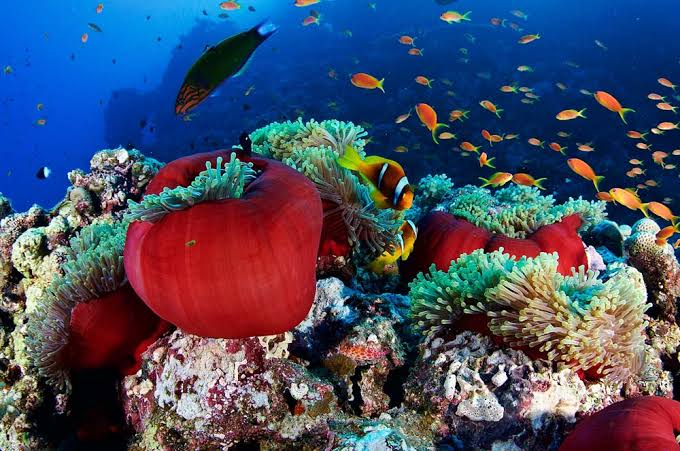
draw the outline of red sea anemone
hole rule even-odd
[[[240,160],[251,165],[258,175],[244,187],[241,197],[194,202],[182,209],[170,208],[168,213],[154,222],[143,220],[133,222],[129,228],[124,252],[125,268],[131,285],[148,306],[161,317],[190,333],[208,337],[237,338],[281,333],[290,329],[304,319],[312,304],[315,291],[315,268],[320,239],[323,214],[319,195],[313,183],[294,170],[273,160],[242,154]],[[189,186],[209,162],[219,168],[221,157],[228,157],[232,151],[217,151],[182,158],[171,162],[160,171],[147,187],[146,196],[162,194],[162,190]]]
[[[676,440],[676,436],[680,431],[680,403],[670,399],[652,396],[628,399],[614,404],[580,421],[572,433],[568,436],[559,449],[561,451],[598,451],[602,450],[633,451],[657,451],[676,450],[680,448]]]
[[[559,256],[558,271],[564,275],[570,275],[572,268],[587,264],[587,259],[583,244],[577,232],[582,222],[578,215],[566,216],[559,222],[541,227],[525,239],[510,238],[500,234],[495,234],[474,225],[468,221],[440,211],[434,211],[425,216],[418,224],[419,233],[412,255],[401,265],[401,273],[405,280],[411,280],[420,272],[427,271],[432,263],[440,270],[447,270],[452,260],[456,259],[463,254],[468,254],[477,249],[483,249],[488,252],[504,248],[505,252],[516,257],[535,257],[542,252],[550,253],[557,252]]]

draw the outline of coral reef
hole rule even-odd
[[[411,284],[412,312],[418,326],[431,335],[445,333],[448,329],[466,327],[459,324],[464,315],[482,315],[473,319],[481,330],[487,326],[491,333],[515,348],[538,350],[550,360],[574,369],[588,371],[594,376],[604,375],[614,380],[625,381],[640,369],[644,340],[645,321],[643,314],[648,307],[642,276],[633,269],[620,272],[605,282],[597,279],[599,273],[581,268],[571,276],[565,277],[558,273],[558,255],[541,253],[538,257],[513,260],[510,256],[499,251],[488,253],[478,250],[453,262],[447,271],[431,270],[430,274],[420,274]]]
[[[455,189],[447,175],[426,176],[417,186],[413,208],[404,212],[377,209],[362,180],[336,163],[348,144],[364,154],[366,131],[347,121],[273,123],[250,134],[254,153],[236,149],[189,156],[164,166],[134,150],[105,150],[92,157],[90,173],[72,170],[66,198],[49,212],[37,206],[17,214],[0,194],[0,449],[102,449],[114,442],[120,449],[411,449],[557,449],[567,436],[563,449],[606,447],[592,431],[606,426],[611,443],[630,444],[649,431],[672,445],[673,418],[662,415],[680,383],[680,331],[674,311],[680,276],[672,248],[655,244],[658,225],[646,219],[631,227],[605,220],[604,203],[572,199],[562,204],[532,188],[514,186],[493,192],[470,186]],[[395,250],[397,232],[407,218],[421,223],[412,256],[383,274],[372,273],[368,264],[380,253]],[[634,418],[617,402],[629,399],[655,404],[644,418]],[[146,305],[180,327],[170,333]]]
[[[674,254],[674,250],[670,244],[661,246],[656,243],[656,234],[661,229],[652,219],[644,218],[633,224],[630,236],[625,240],[624,244],[629,263],[642,273],[654,308],[650,314],[672,322],[676,321],[677,311],[677,303],[680,296],[680,264]]]

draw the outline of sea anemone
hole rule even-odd
[[[131,214],[140,219],[130,224],[124,251],[125,266],[131,285],[148,306],[162,318],[192,334],[208,337],[233,338],[278,334],[287,331],[304,319],[313,302],[315,289],[315,268],[323,215],[319,195],[313,184],[299,173],[276,161],[244,154],[233,156],[225,168],[215,165],[217,159],[229,156],[231,151],[217,151],[185,157],[167,164],[148,185],[146,195],[152,199],[140,203],[152,205],[151,214],[138,214],[134,203]],[[165,215],[154,223],[143,219],[157,218],[157,211]],[[165,196],[171,202],[160,202]],[[209,174],[201,172],[207,166]]]
[[[676,436],[680,431],[680,403],[674,400],[653,396],[646,396],[624,400],[611,405],[596,413],[579,421],[574,430],[567,437],[560,447],[559,451],[592,451],[609,449],[616,450],[669,450],[678,449]]]
[[[55,387],[63,389],[70,387],[70,371],[89,368],[116,368],[126,375],[137,371],[140,356],[148,344],[155,340],[167,327],[135,294],[127,284],[123,262],[123,251],[127,222],[110,223],[97,223],[86,227],[71,240],[66,252],[66,261],[62,264],[63,275],[56,277],[37,308],[35,315],[29,322],[27,341],[32,362],[39,372]]]
[[[447,271],[439,271],[433,266],[428,274],[421,274],[410,284],[412,303],[411,312],[417,327],[429,335],[440,334],[454,328],[464,328],[470,324],[462,320],[465,315],[486,316],[489,331],[513,347],[538,351],[545,357],[575,370],[589,371],[588,375],[620,381],[624,380],[639,368],[644,341],[644,329],[646,325],[643,314],[650,305],[646,303],[646,292],[640,274],[632,269],[624,270],[605,282],[598,279],[599,274],[581,267],[569,277],[558,273],[558,255],[542,253],[536,257],[516,260],[501,250],[489,253],[478,250],[454,260]],[[476,327],[476,331],[483,331],[485,327]]]
[[[509,254],[516,257],[535,257],[541,252],[551,253],[556,251],[560,257],[558,270],[563,274],[570,274],[572,269],[588,263],[583,243],[576,232],[582,223],[580,217],[576,214],[564,217],[557,223],[542,226],[524,239],[508,237],[497,233],[493,233],[466,220],[457,218],[447,212],[433,211],[418,222],[419,235],[412,254],[401,266],[401,274],[407,280],[411,280],[418,273],[427,270],[433,262],[439,270],[447,270],[452,260],[480,248],[490,252],[503,248]]]
[[[498,233],[513,238],[525,238],[543,226],[557,222],[563,218],[578,213],[583,220],[582,229],[586,229],[604,219],[606,215],[606,203],[599,201],[592,202],[579,199],[570,199],[562,204],[555,205],[555,200],[551,195],[543,196],[537,188],[515,185],[495,191],[493,195],[488,189],[468,185],[452,192],[445,203],[444,209],[457,217],[465,219],[491,232]]]
[[[339,165],[333,152],[326,149],[310,148],[296,151],[283,162],[297,169],[310,179],[316,186],[324,205],[324,218],[323,237],[321,245],[322,250],[328,240],[338,243],[346,243],[353,248],[364,242],[370,253],[379,254],[390,248],[401,222],[398,218],[398,214],[391,211],[377,209],[371,198],[367,187],[353,174]]]

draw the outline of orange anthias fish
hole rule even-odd
[[[658,83],[665,87],[667,87],[673,89],[675,92],[675,90],[677,86],[674,84],[669,80],[665,78],[660,78],[656,81],[658,81]]]
[[[653,201],[642,205],[646,211],[651,212],[658,217],[670,222],[675,225],[677,220],[680,219],[680,217],[673,214],[669,207],[659,202]]]
[[[620,104],[618,100],[608,93],[603,91],[596,91],[594,97],[598,103],[607,109],[618,114],[621,118],[624,123],[627,123],[625,119],[625,114],[629,112],[634,112],[635,110],[629,108],[625,108]]]
[[[592,147],[591,143],[577,143],[577,148],[579,151],[586,152],[591,152],[595,151],[595,148]]]
[[[103,12],[104,7],[103,3],[99,3],[96,8],[96,13],[99,14]]]
[[[484,128],[481,132],[482,137],[487,140],[490,144],[491,146],[493,145],[493,141],[491,133],[489,132],[485,129]]]
[[[647,97],[648,99],[658,101],[665,101],[665,97],[660,95],[661,94],[653,93],[649,93]]]
[[[308,26],[312,24],[314,24],[318,26],[320,24],[320,20],[318,16],[312,16],[310,15],[303,20],[302,25],[304,26]]]
[[[645,136],[649,133],[648,132],[642,133],[632,130],[627,132],[627,136],[630,138],[635,139],[639,139],[646,140]]]
[[[568,165],[571,170],[585,179],[590,181],[594,184],[596,191],[600,191],[598,186],[600,182],[604,179],[604,176],[600,176],[596,175],[595,171],[584,161],[580,159],[576,158],[571,158],[566,161]]]
[[[409,112],[405,114],[400,115],[395,119],[395,123],[399,124],[403,122],[409,118],[411,113],[411,110],[409,110]]]
[[[418,76],[414,79],[417,83],[430,88],[432,87],[431,84],[434,80],[432,79],[428,79],[427,77],[423,76]]]
[[[450,122],[456,122],[454,121],[459,120],[462,122],[469,117],[468,116],[469,111],[467,110],[454,110],[450,112],[449,119]]]
[[[486,152],[482,152],[479,158],[479,161],[480,167],[484,167],[495,168],[491,163],[495,158],[496,157],[488,158]]]
[[[222,10],[231,11],[240,9],[240,5],[235,1],[225,1],[221,3],[220,2],[219,6]]]
[[[407,35],[404,35],[399,38],[399,41],[401,44],[414,46],[414,41],[416,39],[412,37]]]
[[[556,115],[556,119],[563,121],[568,120],[572,120],[578,118],[587,118],[583,114],[586,108],[580,110],[570,109],[564,110],[560,112]]]
[[[565,150],[567,149],[566,145],[565,147],[560,146],[560,144],[556,142],[551,142],[549,145],[550,149],[551,149],[556,152],[560,152],[561,154],[566,155]]]
[[[480,150],[481,146],[475,146],[471,143],[467,141],[465,141],[460,144],[459,143],[459,148],[465,151],[470,152],[479,153],[479,148]]]
[[[441,14],[440,19],[450,24],[453,23],[459,23],[464,20],[470,21],[469,15],[471,14],[471,11],[467,11],[466,13],[462,14],[456,11],[447,11]]]
[[[515,184],[526,186],[533,186],[541,190],[546,189],[542,186],[542,182],[547,179],[545,178],[534,179],[534,177],[529,174],[525,173],[517,173],[513,175],[512,180]]]
[[[679,232],[678,227],[674,225],[671,225],[664,228],[657,232],[655,241],[657,245],[662,246],[666,245],[669,238],[671,238],[674,234]]]
[[[377,207],[383,209],[392,208],[396,210],[405,210],[411,208],[414,194],[403,169],[399,163],[379,156],[370,156],[362,160],[359,154],[353,147],[347,145],[344,155],[338,158],[338,164],[347,169],[358,172],[362,178],[372,189],[371,196]]]
[[[294,5],[294,6],[299,7],[303,7],[313,5],[318,3],[322,0],[295,0]]]
[[[378,89],[385,93],[383,86],[384,78],[379,80],[371,75],[366,73],[357,73],[351,76],[351,82],[354,86],[365,89]]]
[[[664,159],[670,155],[666,152],[660,151],[654,151],[652,154],[652,159],[654,163],[658,164],[663,167],[665,164]]]
[[[505,93],[518,93],[518,87],[513,85],[504,85],[499,88],[500,90],[501,91]]]
[[[632,210],[641,210],[646,217],[647,214],[638,195],[633,191],[628,189],[618,188],[612,188],[609,192],[614,202],[623,205]]]
[[[423,50],[425,49],[412,48],[408,50],[408,54],[410,55],[417,56],[423,56]]]
[[[496,187],[502,186],[509,182],[513,178],[513,174],[506,172],[496,172],[488,179],[480,177],[480,180],[484,181],[484,183],[481,187],[491,186]]]
[[[657,125],[658,130],[667,131],[677,129],[679,128],[680,124],[680,122],[675,124],[670,122],[662,122]]]
[[[418,103],[415,108],[417,115],[421,121],[431,132],[433,141],[438,144],[437,137],[436,133],[439,128],[444,127],[448,127],[448,125],[441,123],[437,123],[437,114],[435,110],[429,105],[425,103]]]
[[[479,102],[480,106],[481,106],[487,110],[497,115],[498,118],[500,118],[500,112],[504,110],[503,109],[499,109],[495,104],[488,100],[483,100]]]
[[[529,144],[539,147],[544,148],[544,145],[545,141],[540,141],[539,139],[535,138],[529,138],[528,141]]]
[[[596,197],[600,200],[607,202],[613,202],[614,200],[610,193],[606,192],[598,192],[596,195]]]
[[[672,105],[666,102],[661,102],[656,104],[657,108],[663,111],[671,111],[675,114],[677,114],[676,110],[677,110],[678,107]]]
[[[529,34],[521,37],[518,41],[519,44],[527,44],[534,41],[538,39],[540,39],[540,34]]]
[[[83,33],[81,36],[81,41],[84,45],[88,41],[89,37],[88,33]]]

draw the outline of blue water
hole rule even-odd
[[[627,130],[645,131],[662,121],[678,122],[680,115],[658,110],[646,94],[656,92],[666,96],[670,103],[680,105],[671,90],[656,83],[661,76],[680,84],[680,41],[676,33],[680,17],[677,1],[541,1],[461,0],[442,7],[431,0],[375,0],[375,10],[364,0],[328,0],[304,9],[292,6],[293,0],[242,0],[241,9],[219,19],[219,1],[105,1],[102,14],[94,13],[98,1],[79,1],[10,2],[0,36],[0,66],[12,66],[13,73],[0,75],[0,189],[20,211],[35,202],[48,207],[60,201],[68,184],[66,173],[77,166],[86,170],[90,156],[99,149],[129,144],[160,160],[237,143],[239,134],[277,120],[338,118],[371,125],[368,152],[396,159],[403,164],[412,181],[428,173],[447,172],[458,185],[479,182],[477,177],[491,173],[480,169],[476,159],[453,150],[462,139],[486,145],[479,132],[484,128],[494,133],[519,133],[521,138],[485,148],[500,170],[548,177],[545,187],[559,197],[582,195],[593,198],[593,185],[572,173],[560,153],[528,146],[526,138],[535,137],[569,146],[568,156],[582,158],[606,177],[603,188],[630,187],[653,178],[660,186],[640,191],[643,200],[665,200],[678,212],[678,169],[664,170],[651,162],[651,152],[635,149],[635,141],[624,136]],[[174,115],[174,101],[185,72],[206,46],[246,29],[267,17],[281,29],[258,49],[244,75],[227,81],[214,96],[200,105],[189,123]],[[399,126],[393,120],[420,101],[432,105],[445,123],[451,109],[471,109],[470,120],[449,125],[459,138],[435,145],[415,115]],[[637,112],[629,115],[629,125],[577,90],[606,90]],[[367,72],[385,80],[386,93],[357,89],[348,80],[354,72]],[[520,103],[521,95],[501,93],[499,87],[513,82],[530,87],[542,98],[534,106]],[[662,136],[648,135],[653,150],[671,151],[680,147],[680,131],[668,131]],[[438,18],[445,10],[471,11],[471,22],[449,25]],[[553,116],[562,109],[585,107],[587,119],[559,123]],[[424,56],[410,56],[397,40],[403,33],[414,37]],[[625,175],[630,157],[645,161],[646,175],[633,179]],[[487,98],[505,109],[500,120],[477,104]],[[492,17],[504,18],[524,28],[522,32],[489,24]],[[301,26],[312,8],[321,13],[321,25]],[[619,206],[609,207],[614,219],[638,217]],[[517,38],[526,33],[540,33],[541,39],[526,45],[517,44]],[[34,174],[44,164],[54,171],[47,180],[38,180]],[[414,82],[417,74],[435,79],[431,90]],[[577,152],[575,142],[593,142],[595,153]],[[534,67],[533,74],[515,71],[521,63]],[[527,13],[528,21],[509,14],[515,8]],[[468,48],[469,63],[462,62],[460,48]],[[400,154],[391,151],[400,144],[411,150]],[[104,30],[97,34],[86,23],[94,22]],[[666,161],[680,166],[680,156],[669,156]],[[560,130],[572,133],[570,139],[554,136]],[[338,73],[337,81],[327,76],[330,68]],[[79,38],[86,31],[90,38],[84,45]],[[563,82],[569,89],[563,92],[554,83]],[[593,42],[597,39],[607,46],[606,52]],[[48,120],[44,126],[34,124],[40,117]],[[476,42],[470,43],[464,34],[474,35]]]

